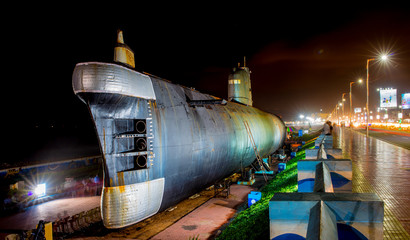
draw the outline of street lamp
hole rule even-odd
[[[348,93],[344,93],[342,95],[342,119],[343,121],[345,117],[344,112],[344,102],[346,101],[344,97],[345,95],[346,94]]]
[[[340,114],[341,116],[341,111],[339,110],[342,106],[342,103],[340,102],[338,102],[337,106],[336,104],[338,112],[337,119],[338,126],[339,124],[341,127],[341,118]]]
[[[367,116],[369,116],[369,62],[375,60],[375,58],[370,58],[372,59],[367,59],[366,72],[367,70],[366,87],[367,91],[366,104],[366,108]],[[369,124],[368,126],[369,117],[367,117],[366,120],[366,135],[368,138],[369,134]],[[388,60],[388,56],[384,54],[385,55],[380,56],[380,58],[382,61],[386,61]]]
[[[349,125],[350,127],[352,123],[351,119],[352,109],[352,85],[357,82],[350,82],[350,90],[349,95],[350,101],[349,116]],[[357,83],[358,81],[358,83],[362,83],[362,79],[358,79]]]

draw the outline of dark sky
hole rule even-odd
[[[355,5],[336,6],[300,6],[296,4],[282,5],[234,5],[224,8],[209,3],[201,5],[142,6],[137,3],[131,6],[124,4],[92,8],[81,5],[65,6],[24,6],[14,6],[13,17],[2,20],[4,59],[8,62],[3,72],[3,105],[9,124],[29,127],[39,123],[50,123],[65,124],[80,123],[89,117],[86,108],[72,93],[71,76],[76,63],[88,61],[112,62],[117,29],[123,29],[125,42],[135,51],[136,70],[147,72],[219,97],[227,98],[227,79],[232,67],[246,55],[251,72],[254,106],[266,111],[281,115],[286,120],[295,119],[301,112],[306,114],[319,111],[330,112],[343,93],[349,91],[349,81],[353,81],[360,77],[365,78],[366,58],[375,57],[379,51],[390,50],[392,63],[386,66],[375,62],[371,63],[371,106],[378,104],[377,87],[397,87],[399,92],[410,92],[410,11],[406,6],[386,5],[364,7]],[[364,106],[365,85],[355,85],[353,93],[354,106]]]

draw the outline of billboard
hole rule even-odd
[[[393,89],[389,88],[391,89],[380,89],[380,107],[385,108],[393,107],[397,107],[397,89]]]
[[[361,113],[361,108],[360,107],[358,108],[354,108],[354,112],[357,113]]]
[[[403,93],[402,96],[402,102],[401,100],[402,109],[410,109],[410,93]]]

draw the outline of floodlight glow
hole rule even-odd
[[[35,189],[34,192],[35,193],[37,197],[41,197],[46,195],[46,184],[44,183],[42,184],[38,184]]]
[[[385,61],[388,60],[388,56],[386,55],[382,55],[381,58],[381,60]]]

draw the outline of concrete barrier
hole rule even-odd
[[[327,159],[328,153],[332,151],[338,155],[342,155],[341,151],[326,148],[326,141],[329,146],[331,140],[324,136],[318,141],[320,145],[310,151],[306,150],[306,159],[298,161],[298,193],[276,193],[269,203],[270,233],[270,239],[324,239],[328,240],[359,239],[383,239],[383,222],[384,212],[383,203],[375,193],[352,193],[352,164],[350,159]]]
[[[336,148],[331,148],[329,149],[330,148],[326,149],[325,150],[327,154],[327,158],[330,159],[339,159],[343,158],[342,149]]]
[[[270,239],[297,239],[374,239],[379,240],[383,239],[383,218],[384,216],[383,203],[377,195],[372,193],[276,193],[269,203],[270,231]],[[316,237],[320,234],[320,238]]]
[[[317,159],[319,151],[319,148],[314,148],[316,149],[306,149],[305,152],[305,159]]]
[[[327,166],[324,162],[321,162],[316,165],[315,178],[314,183],[313,192],[334,192],[334,191],[331,179],[330,172]]]
[[[298,161],[297,165],[298,173],[298,192],[312,192],[315,190],[313,189],[316,175],[316,166],[321,163],[323,163],[327,166],[330,176],[334,191],[335,192],[352,192],[352,164],[350,159],[343,159],[321,160],[315,160],[309,159],[307,160],[302,160]]]

